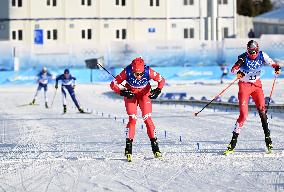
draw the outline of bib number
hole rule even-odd
[[[249,80],[256,80],[257,75],[256,77],[256,75],[252,76],[249,76]]]

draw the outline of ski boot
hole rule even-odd
[[[128,162],[131,162],[132,160],[132,145],[133,139],[131,139],[127,138],[126,140],[125,155],[127,159]]]
[[[85,113],[83,109],[82,108],[78,108],[79,112],[81,113]]]
[[[267,149],[268,154],[269,153],[273,153],[272,152],[273,147],[271,138],[268,134],[266,137],[265,135],[265,141]]]
[[[240,134],[233,132],[233,135],[230,143],[227,148],[227,150],[222,154],[227,155],[228,155],[232,153],[234,153],[234,148],[236,147],[238,135]]]
[[[63,105],[63,113],[65,114],[67,111],[67,106],[65,105]]]
[[[35,103],[35,99],[33,99],[31,103],[30,101],[30,105],[34,105]]]
[[[160,151],[159,148],[157,140],[157,138],[152,138],[151,140],[150,138],[152,150],[155,158],[158,158],[162,156]]]
[[[47,101],[46,103],[45,101],[45,108],[49,108],[48,105]]]

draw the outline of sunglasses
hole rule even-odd
[[[135,72],[134,75],[137,76],[143,76],[144,74],[144,72]]]
[[[255,54],[257,54],[259,52],[255,50],[248,50],[248,53],[252,55]]]

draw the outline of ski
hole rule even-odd
[[[84,112],[79,112],[77,113],[84,114],[92,114],[94,112],[92,111],[82,111]]]
[[[32,106],[38,106],[40,104],[36,104],[29,103],[25,104],[18,105],[15,107],[19,107]]]

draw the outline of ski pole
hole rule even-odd
[[[272,92],[273,94],[275,84],[277,77],[277,75],[275,75],[273,83],[272,88],[270,92],[269,100],[267,106],[266,110],[266,114],[267,114],[270,103],[272,96]]]
[[[53,97],[52,102],[50,107],[52,108],[56,95],[57,91],[57,89],[56,89]]]
[[[237,78],[232,82],[224,89],[216,96],[208,103],[199,111],[193,114],[196,116],[201,112],[213,102],[216,98],[220,96],[230,87],[239,79]]]
[[[99,63],[96,63],[110,75],[115,79],[115,76],[112,74],[104,67]],[[126,86],[122,84],[121,84],[124,88]]]

